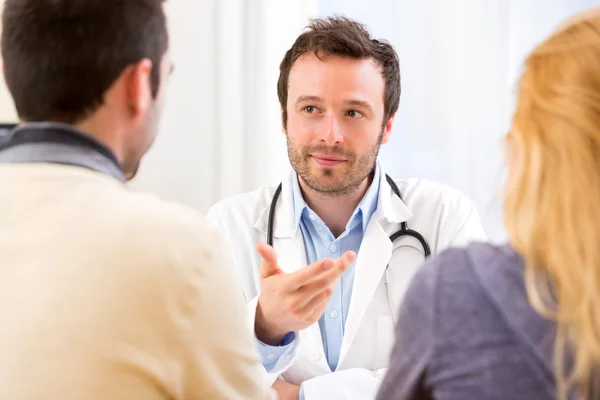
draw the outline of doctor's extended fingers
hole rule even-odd
[[[263,279],[281,272],[277,262],[277,255],[273,247],[265,243],[260,243],[257,247],[257,251],[261,256],[263,261],[262,261],[260,269],[260,278]]]
[[[331,294],[335,288],[341,276],[349,267],[352,263],[353,258],[353,254],[346,257],[343,257],[336,261],[336,266],[332,269],[315,277],[308,283],[297,289],[293,294],[302,300],[298,300],[298,302],[303,302],[306,304],[314,298],[324,292]]]
[[[336,261],[330,258],[327,258],[316,261],[316,262],[301,269],[293,273],[288,274],[287,279],[287,290],[290,292],[294,292],[324,272],[329,272],[335,267]]]
[[[325,308],[331,297],[333,290],[329,288],[322,291],[312,298],[306,303],[301,307],[293,311],[296,317],[307,322],[312,324],[318,320],[323,313]]]
[[[348,269],[354,261],[356,257],[355,252],[349,251],[345,253],[338,260],[326,259],[320,260],[294,273],[289,275],[290,282],[288,289],[292,291],[295,291],[304,287],[310,284],[314,287],[312,284],[317,283],[317,288],[332,282]]]

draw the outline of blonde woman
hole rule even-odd
[[[598,376],[600,365],[600,11],[596,9],[574,18],[536,48],[527,59],[520,83],[518,104],[511,130],[507,138],[509,176],[505,198],[505,222],[511,244],[503,247],[477,244],[443,253],[422,268],[408,290],[398,318],[397,339],[388,371],[377,399],[599,399]]]

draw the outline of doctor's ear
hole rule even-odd
[[[388,142],[390,137],[394,122],[396,114],[393,114],[389,119],[383,127],[382,138],[382,144],[384,144]]]

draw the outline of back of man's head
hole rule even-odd
[[[75,124],[85,119],[103,104],[105,94],[122,73],[127,66],[137,63],[143,59],[149,59],[152,63],[150,82],[153,97],[158,94],[160,82],[160,62],[168,47],[168,36],[162,0],[5,0],[2,21],[1,52],[4,61],[5,79],[20,119],[24,121],[51,121]]]

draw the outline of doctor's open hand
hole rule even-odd
[[[260,270],[260,291],[256,313],[255,326],[255,332],[258,339],[268,345],[279,346],[287,333],[304,329],[316,322],[323,313],[340,277],[350,266],[356,258],[355,252],[348,251],[336,260],[329,258],[320,260],[293,273],[284,273],[277,264],[277,256],[274,249],[266,244],[261,244],[256,248],[263,260]]]

